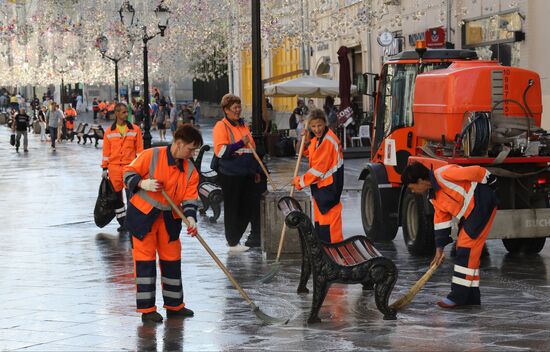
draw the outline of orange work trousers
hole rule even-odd
[[[480,279],[479,272],[480,258],[484,244],[490,231],[496,212],[496,207],[492,212],[485,226],[475,239],[469,236],[463,227],[460,229],[457,240],[457,246],[454,269],[451,287],[451,292],[447,298],[459,305],[481,305],[479,285]]]
[[[342,222],[341,211],[342,213],[342,205],[341,201],[336,205],[330,209],[326,214],[322,214],[318,207],[315,199],[313,199],[314,213],[314,221],[316,230],[320,240],[331,243],[335,243],[343,241]]]
[[[171,310],[178,310],[184,307],[181,273],[181,245],[180,240],[171,241],[164,222],[163,213],[161,212],[153,224],[150,232],[148,232],[142,240],[132,236],[134,267],[137,291],[136,295],[137,311],[141,313],[147,313],[156,311],[155,299],[156,285],[156,258],[158,253],[161,275],[161,282],[164,304],[164,308]]]

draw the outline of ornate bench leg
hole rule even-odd
[[[297,291],[299,293],[309,293],[309,289],[307,289],[307,283],[309,279],[311,272],[311,268],[310,253],[308,252],[308,248],[302,236],[299,236],[301,248],[302,256],[301,274],[300,279],[299,285]]]
[[[208,199],[207,198],[203,196],[199,193],[199,197],[201,201],[202,205],[203,206],[199,207],[199,211],[201,215],[205,215],[207,210],[209,209]]]
[[[212,203],[210,205],[213,211],[213,216],[212,216],[209,218],[210,222],[215,223],[219,217],[221,213],[221,207],[220,203]]]
[[[396,310],[389,307],[389,299],[397,278],[397,271],[393,262],[384,258],[378,258],[381,259],[385,259],[385,265],[374,265],[371,271],[371,277],[375,284],[375,301],[379,311],[384,314],[384,320],[396,320]]]
[[[318,314],[328,291],[329,285],[326,281],[319,280],[318,278],[314,276],[314,288],[312,304],[310,315],[308,319],[308,323],[312,324],[321,322],[321,320],[318,316]]]

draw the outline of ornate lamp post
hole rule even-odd
[[[104,59],[108,59],[113,62],[114,62],[115,66],[115,98],[120,102],[119,95],[119,84],[118,65],[119,61],[127,57],[129,55],[125,55],[118,57],[112,57],[106,54],[108,50],[109,43],[108,39],[104,34],[96,39],[96,46]],[[127,54],[130,52],[128,50]]]
[[[143,138],[144,142],[144,148],[150,148],[152,138],[150,133],[151,123],[151,119],[149,111],[150,96],[149,91],[148,68],[148,41],[159,35],[163,38],[168,24],[170,13],[169,9],[161,2],[155,10],[158,21],[159,32],[152,35],[148,35],[146,26],[142,26],[143,33],[142,38],[143,44],[143,66],[144,88],[144,98],[143,115],[145,116],[144,125],[144,134]],[[126,0],[122,5],[119,11],[122,24],[125,26],[128,32],[135,26],[134,22],[135,18],[135,10],[128,0]]]

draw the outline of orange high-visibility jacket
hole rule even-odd
[[[125,136],[122,136],[116,128],[116,120],[104,133],[102,168],[107,168],[111,165],[119,165],[124,166],[130,164],[135,159],[137,155],[143,151],[143,141],[140,128],[137,125],[127,122],[127,130]]]
[[[307,149],[304,153],[309,159],[309,168],[306,173],[298,178],[300,189],[311,185],[311,192],[317,203],[321,212],[325,213],[340,201],[340,197],[343,189],[343,154],[339,139],[332,130],[327,127],[321,139],[313,136]]]
[[[436,240],[442,238],[446,239],[450,234],[452,225],[451,221],[454,216],[459,220],[468,218],[475,206],[474,195],[476,188],[479,183],[486,183],[490,173],[485,168],[478,166],[461,167],[457,165],[450,164],[439,168],[431,173],[433,187],[436,195],[430,200],[434,207],[434,233]],[[488,210],[492,211],[492,208]]]
[[[251,147],[256,148],[255,143],[248,128],[242,120],[236,122],[230,121],[226,117],[216,123],[213,130],[213,140],[215,157],[219,158],[219,169],[223,174],[232,176],[241,175],[252,175],[258,173],[258,165],[249,146],[243,144],[242,139],[246,134],[249,138]]]
[[[77,115],[77,114],[76,110],[71,107],[70,107],[66,109],[65,112],[64,111],[66,117],[76,117]]]
[[[198,191],[199,175],[192,162],[188,160],[178,161],[173,157],[170,151],[170,146],[147,149],[143,152],[129,165],[124,168],[124,182],[127,188],[134,194],[131,198],[128,206],[127,219],[127,227],[134,236],[141,238],[150,230],[158,215],[162,211],[171,240],[177,239],[181,228],[181,221],[175,221],[180,218],[171,208],[161,192],[151,192],[140,189],[138,185],[142,179],[151,178],[161,182],[165,191],[176,204],[182,204],[185,217],[190,216],[196,219],[196,210],[198,206]]]
[[[100,111],[101,111],[105,110],[106,106],[106,103],[102,101],[98,104],[98,107]]]

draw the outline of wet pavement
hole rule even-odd
[[[483,306],[449,311],[440,310],[434,303],[448,293],[452,269],[451,260],[446,261],[408,308],[400,312],[396,321],[385,321],[376,309],[372,292],[363,292],[360,286],[333,285],[321,310],[322,323],[308,326],[306,322],[312,296],[295,294],[299,276],[299,261],[285,261],[281,270],[272,282],[261,285],[256,281],[271,269],[258,250],[236,255],[227,255],[221,220],[216,225],[199,219],[199,229],[205,239],[257,305],[267,314],[292,318],[288,325],[263,325],[196,240],[184,235],[182,239],[182,268],[186,305],[195,311],[195,317],[184,320],[167,319],[158,326],[144,325],[134,310],[135,299],[131,247],[128,235],[117,235],[115,221],[103,229],[95,227],[92,214],[100,178],[101,149],[64,142],[53,153],[46,143],[40,143],[38,135],[30,135],[29,154],[17,153],[8,143],[10,130],[0,125],[0,192],[1,253],[0,258],[0,350],[49,351],[90,351],[125,350],[163,351],[186,350],[191,351],[280,350],[289,351],[349,350],[444,351],[550,350],[550,244],[539,255],[514,257],[507,254],[500,241],[489,241],[490,256],[482,261],[481,284]],[[380,251],[395,262],[400,271],[392,299],[400,297],[426,271],[430,258],[412,258],[407,252],[400,233],[392,244],[376,244]],[[361,234],[359,183],[356,179],[364,160],[346,160],[346,191],[344,195],[344,232],[348,235]],[[272,159],[269,164],[279,188],[288,183],[296,159]],[[206,141],[211,142],[211,126],[203,128]],[[162,306],[162,298],[157,294],[157,305]]]

